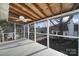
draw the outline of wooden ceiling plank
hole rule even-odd
[[[23,5],[26,6],[24,7],[31,11],[39,17],[42,18],[38,13],[37,13],[24,3]]]
[[[18,18],[11,16],[8,17],[11,19],[18,20]]]
[[[63,10],[62,7],[62,3],[60,3],[60,13],[61,15],[63,11],[61,10]]]
[[[21,14],[15,11],[10,9],[9,12],[11,12],[19,16],[21,15]]]
[[[11,13],[16,14],[18,17],[22,15],[26,18],[26,15],[25,15],[13,10],[10,8],[9,13],[10,14]],[[28,18],[32,19],[33,18],[27,17]],[[11,15],[9,15],[9,16],[10,16]]]
[[[79,4],[77,3],[73,3],[72,11],[73,10],[74,10],[79,7]]]
[[[23,6],[21,4],[15,3],[14,5],[19,9],[24,12],[33,17],[37,19],[39,19],[39,17],[30,11],[28,10]]]
[[[47,16],[39,6],[38,4],[34,3],[33,5],[45,16]]]
[[[17,17],[18,15],[18,18],[21,14],[12,10],[9,10],[9,17],[10,15],[10,14],[15,15]]]
[[[24,3],[35,12],[41,16],[43,18],[46,16],[42,14],[33,4],[34,3]]]
[[[53,15],[56,15],[60,13],[60,3],[51,3],[49,4],[51,8],[53,13],[55,14]]]
[[[20,10],[12,6],[10,6],[10,8],[17,12],[18,12],[26,16],[27,17],[28,17],[30,18],[34,20],[37,19],[33,17],[24,12],[23,12]]]
[[[73,3],[62,3],[62,11],[63,13],[66,12],[70,11],[72,9],[73,5]]]
[[[38,6],[43,10],[41,11],[45,13],[47,17],[50,16],[52,16],[52,14],[49,9],[48,5],[45,3],[38,3]]]
[[[26,18],[26,15],[22,13],[18,12],[17,11],[13,9],[14,11],[11,10],[9,11],[19,16],[25,16]],[[29,16],[28,18],[30,18]]]
[[[49,9],[52,14],[53,16],[54,14],[49,4],[50,3],[46,3]]]

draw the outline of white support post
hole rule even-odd
[[[16,41],[16,23],[14,23],[14,38]]]
[[[49,48],[49,20],[47,20],[47,48]]]
[[[28,41],[29,39],[29,23],[28,25]]]
[[[2,31],[2,44],[4,41],[4,33]]]
[[[24,34],[23,32],[24,36],[24,40],[25,38],[25,26],[27,25],[24,25]]]
[[[36,22],[34,22],[34,41],[36,44]]]

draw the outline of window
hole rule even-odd
[[[44,21],[40,22],[40,21],[36,23],[36,40],[37,42],[46,46],[47,46],[47,21]]]
[[[2,42],[5,41],[3,42],[14,40],[14,24],[6,21],[5,20],[1,20],[0,23],[0,42]]]
[[[52,34],[58,34],[59,30],[59,21],[61,20],[57,19],[51,19],[53,20],[49,20],[49,33]]]
[[[33,32],[34,32],[34,23],[30,24],[29,23],[29,28],[30,30],[28,31]]]
[[[25,25],[25,37],[28,38],[28,25]]]
[[[30,24],[29,25],[29,39],[34,40],[34,23]]]
[[[40,22],[36,23],[36,32],[39,33],[47,33],[47,24],[46,23],[48,22],[44,21],[42,22]]]
[[[24,33],[24,31],[23,33],[24,29],[23,25],[16,25],[16,39],[20,39],[24,37],[23,35]]]

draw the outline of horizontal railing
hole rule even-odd
[[[1,37],[0,38],[0,43],[5,43],[3,42],[14,40],[14,32],[10,32],[8,33],[0,33]]]
[[[49,34],[49,36],[59,37],[70,38],[79,39],[79,37],[75,36],[71,36],[61,35],[53,34]],[[47,33],[41,33],[37,32],[36,34],[47,35]]]
[[[79,39],[79,37],[73,36],[69,36],[61,35],[49,34],[51,36],[59,37],[70,38]]]

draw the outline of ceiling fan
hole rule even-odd
[[[18,21],[27,22],[32,20],[28,18],[26,20],[23,16],[19,16],[19,18],[15,21]]]

